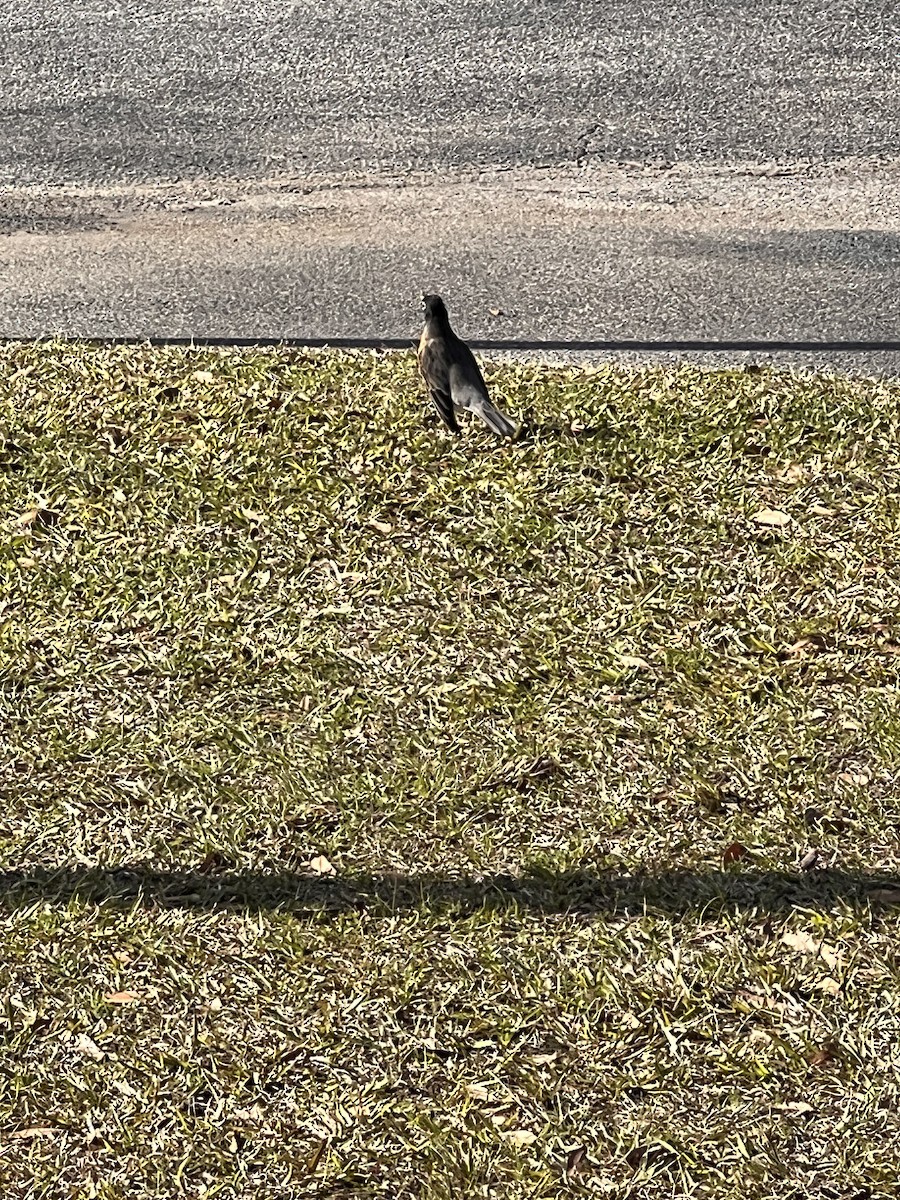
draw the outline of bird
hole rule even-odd
[[[471,350],[452,330],[445,303],[439,295],[425,294],[422,298],[425,321],[417,352],[419,368],[433,403],[442,421],[454,433],[460,433],[456,412],[469,411],[477,414],[493,432],[502,437],[513,438],[517,432],[517,426],[491,403],[483,376]]]

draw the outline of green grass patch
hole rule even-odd
[[[497,365],[487,376],[504,410],[528,416],[527,435],[507,445],[473,422],[454,440],[426,416],[412,356],[87,347],[80,345],[0,346],[0,1000],[0,1179],[8,1197],[388,1197],[400,1200],[581,1196],[863,1198],[895,1195],[898,1152],[900,707],[900,386],[773,373]]]

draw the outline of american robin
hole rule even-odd
[[[500,437],[514,437],[517,427],[491,403],[482,374],[470,349],[451,329],[446,306],[439,295],[424,295],[422,299],[425,322],[418,349],[418,364],[432,401],[445,425],[454,432],[460,432],[455,412],[468,410],[478,415]]]

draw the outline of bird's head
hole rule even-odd
[[[443,300],[439,295],[433,294],[424,294],[422,297],[422,307],[426,321],[430,321],[434,320],[442,323],[447,322],[448,318],[447,310]]]

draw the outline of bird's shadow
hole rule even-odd
[[[516,445],[531,445],[539,442],[554,441],[590,441],[606,432],[603,426],[596,425],[576,426],[559,422],[530,420],[527,416],[521,419],[519,430],[514,440]]]
[[[0,911],[24,909],[38,902],[66,905],[72,901],[123,908],[275,911],[324,915],[355,911],[384,916],[414,910],[432,910],[461,915],[484,909],[526,913],[600,915],[653,913],[670,917],[743,911],[784,916],[797,909],[825,912],[839,905],[860,908],[900,904],[900,875],[885,871],[870,872],[823,869],[808,872],[753,869],[672,870],[631,874],[601,870],[539,871],[519,876],[492,874],[478,877],[440,873],[395,873],[341,872],[329,877],[307,871],[223,870],[185,867],[166,869],[135,863],[116,866],[20,867],[0,872]]]

